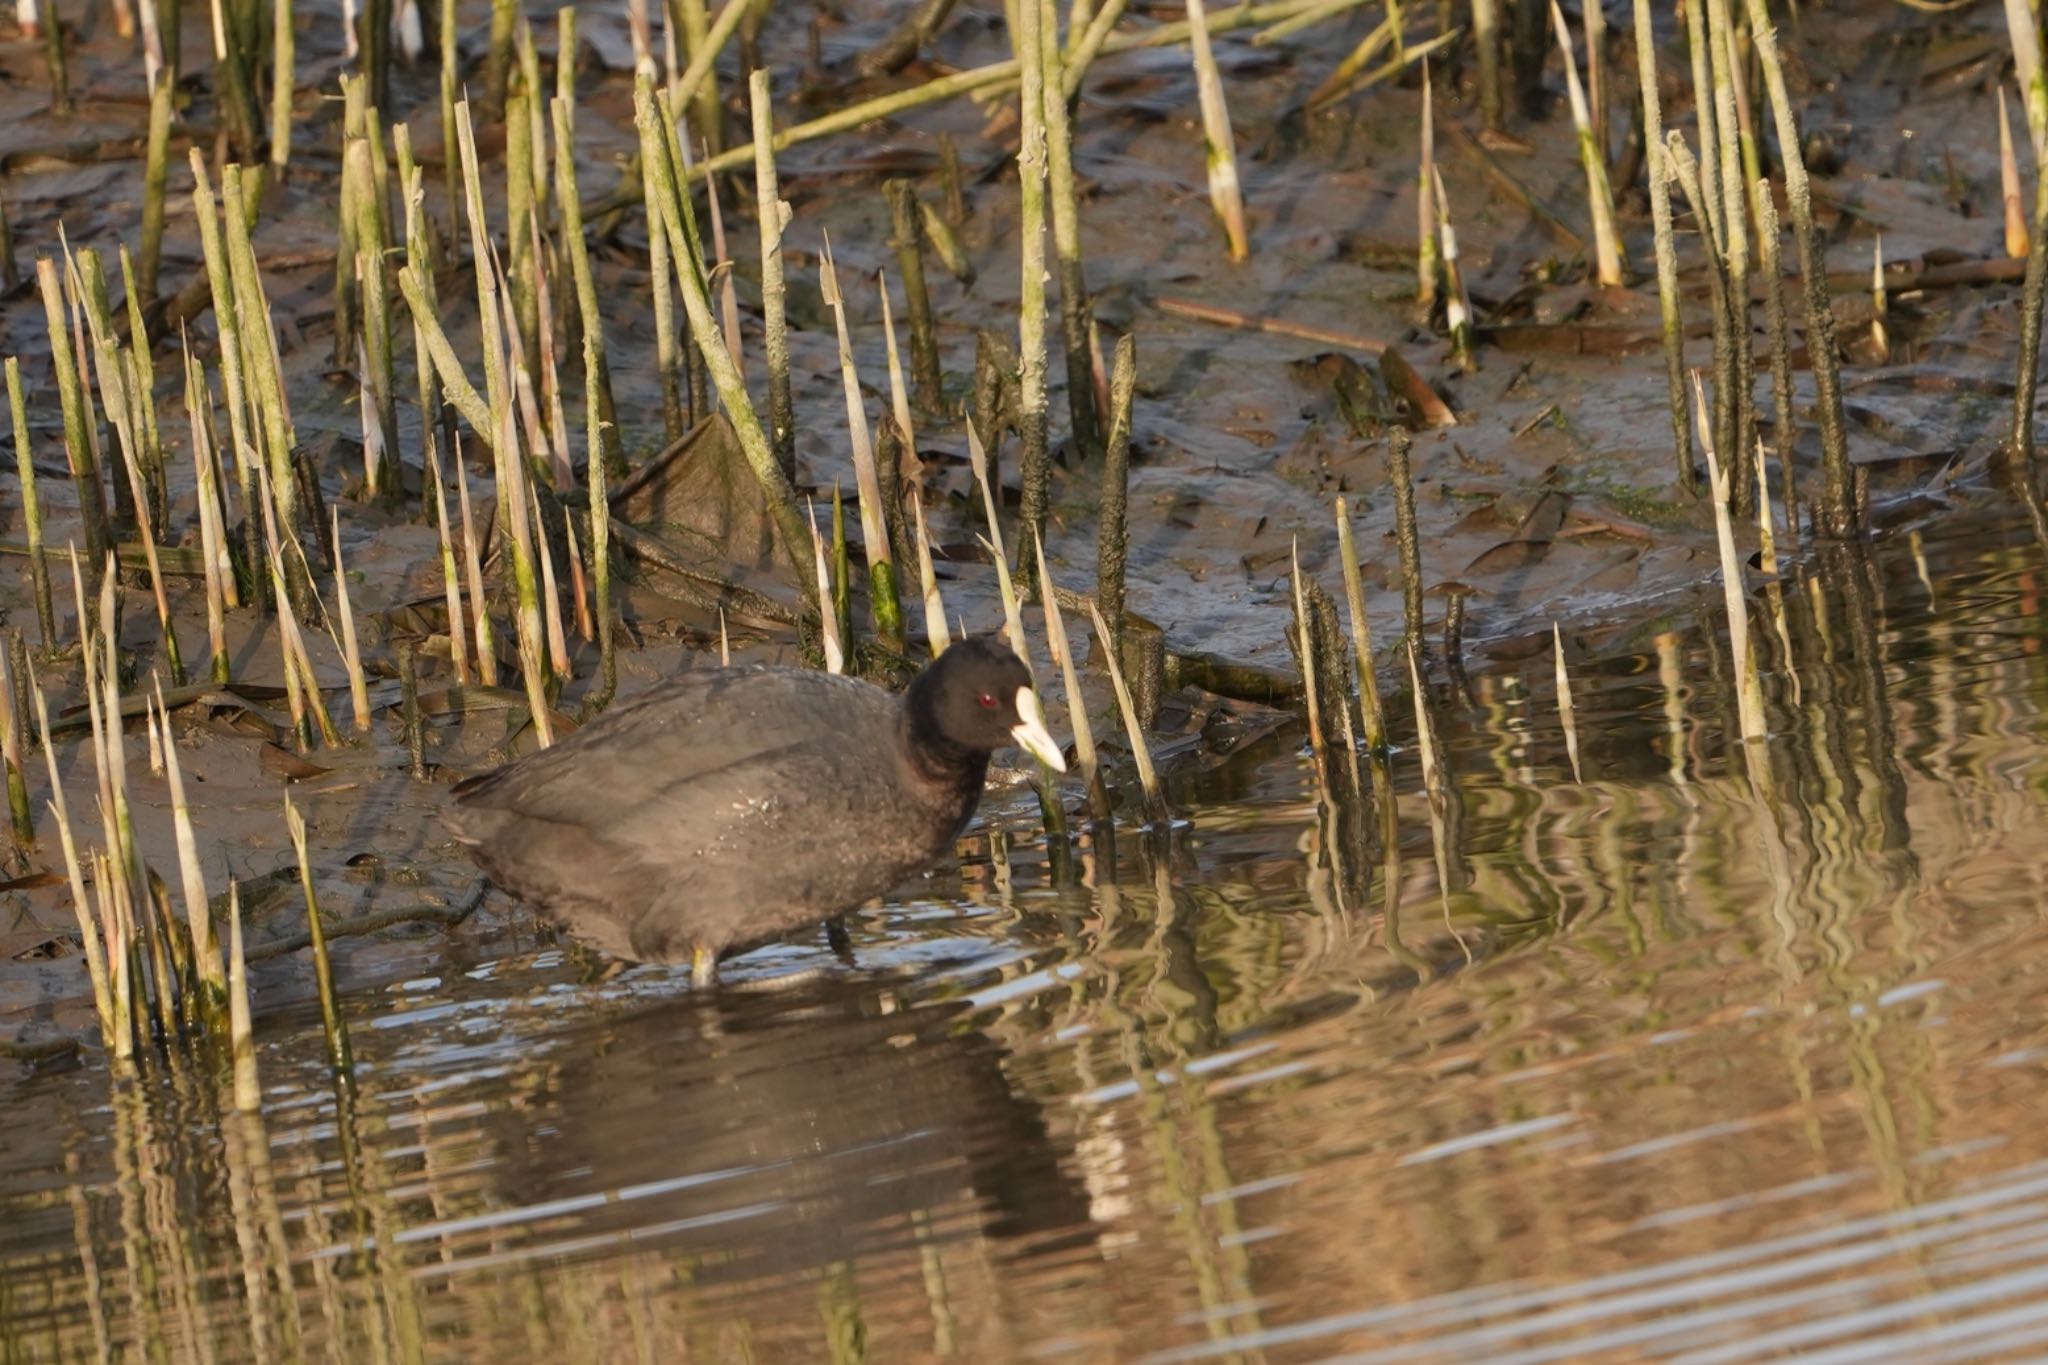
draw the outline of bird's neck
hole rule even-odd
[[[989,762],[989,752],[960,745],[944,735],[930,707],[918,705],[917,686],[915,682],[905,697],[897,720],[904,733],[904,753],[913,775],[924,785],[963,796],[970,804],[978,797],[984,783]]]

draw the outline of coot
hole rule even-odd
[[[556,745],[457,786],[450,824],[491,878],[606,954],[641,961],[691,961],[695,980],[709,983],[719,955],[822,922],[875,896],[945,855],[979,802],[991,751],[1013,743],[1058,771],[1065,768],[1023,664],[1009,648],[990,637],[958,641],[921,671],[900,698],[866,682],[809,670],[757,665],[688,672],[631,698]]]

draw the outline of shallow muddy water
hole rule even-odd
[[[250,1359],[293,1349],[328,1359],[1143,1360],[1975,1359],[2037,1357],[2048,1337],[2048,1029],[2040,1015],[2048,706],[2048,563],[2025,529],[1978,525],[1821,557],[1813,578],[1785,583],[1783,637],[1757,596],[1773,734],[1748,757],[1731,752],[1724,637],[1666,633],[1573,662],[1584,782],[1571,779],[1547,663],[1478,676],[1442,709],[1456,796],[1434,826],[1411,751],[1397,754],[1394,847],[1319,814],[1306,756],[1283,734],[1182,788],[1170,841],[1130,828],[1080,842],[1079,884],[1057,885],[1021,804],[1005,799],[929,889],[859,915],[853,968],[808,941],[750,955],[709,995],[665,969],[611,975],[551,944],[513,953],[436,934],[359,962],[343,981],[358,1070],[352,1094],[328,1076],[316,1009],[286,989],[258,1010],[262,1115],[236,1117],[204,1074],[112,1080],[100,1064],[19,1078],[0,1107],[0,1316],[8,1358]]]

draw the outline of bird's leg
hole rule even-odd
[[[825,922],[826,935],[829,947],[845,966],[851,967],[855,965],[853,945],[843,916],[834,916]]]
[[[692,945],[692,988],[707,989],[715,985],[717,956],[714,949],[701,944]]]

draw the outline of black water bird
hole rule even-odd
[[[805,669],[755,666],[689,671],[631,698],[559,743],[457,787],[449,823],[493,881],[541,909],[574,936],[615,957],[654,962],[691,961],[695,981],[708,985],[720,955],[815,925],[886,891],[946,855],[979,802],[992,750],[1014,744],[1059,772],[1065,768],[1022,660],[994,638],[960,640],[924,668],[900,697],[866,682]]]

